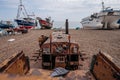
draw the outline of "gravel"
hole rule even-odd
[[[119,66],[120,66],[120,30],[70,30],[71,38],[73,39],[79,44],[80,48],[81,49],[79,49],[81,53],[84,53],[88,55],[89,59],[89,61],[88,59],[89,63],[92,56],[93,55],[99,53],[99,51],[101,51],[109,54],[114,58],[114,62]],[[37,50],[39,49],[38,41],[38,37],[42,35],[50,36],[49,35],[54,31],[52,30],[31,30],[26,34],[19,34],[8,36],[0,37],[0,63],[4,61],[5,59],[9,58],[12,54],[17,53],[23,50],[25,54],[26,55],[30,57],[31,59],[31,57],[36,51]],[[16,40],[9,42],[8,40],[10,39],[14,39]]]

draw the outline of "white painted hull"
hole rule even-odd
[[[84,29],[85,28],[102,28],[103,24],[102,24],[100,19],[94,19],[91,21],[85,21],[81,22],[81,23]]]
[[[109,14],[109,12],[101,12],[99,17],[102,21],[102,24],[103,22],[105,27],[103,28],[108,28],[106,27],[113,28],[118,28],[119,27],[119,23],[118,25],[117,22],[120,18],[120,12],[116,11],[118,12],[113,12],[113,14]]]
[[[102,28],[103,24],[82,24],[83,28]]]
[[[89,20],[90,18],[92,17],[86,17],[88,18],[84,20],[83,18],[83,21],[81,23],[83,26],[83,28],[115,28],[119,28],[120,23],[119,25],[117,22],[120,18],[120,12],[114,12],[114,14],[110,15],[109,16],[107,12],[101,12],[98,14],[98,18],[93,18],[93,20]],[[104,26],[105,27],[103,27],[103,26]],[[88,20],[87,20],[87,19],[88,19]]]

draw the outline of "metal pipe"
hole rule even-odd
[[[50,53],[52,53],[52,35],[50,35]]]
[[[68,19],[66,19],[65,27],[66,29],[66,34],[69,34],[69,29],[68,31],[69,27]]]
[[[68,35],[69,45],[69,56],[68,56],[69,58],[68,65],[70,69],[71,56],[70,48],[71,44],[70,39],[70,35]]]
[[[52,33],[50,36],[50,54],[52,53]],[[50,66],[51,70],[52,68],[52,61],[53,63],[52,59],[52,55],[50,55]]]

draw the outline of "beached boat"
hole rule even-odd
[[[0,24],[0,28],[5,29],[14,28],[15,27],[11,21],[1,21]]]
[[[81,23],[84,29],[85,28],[100,28],[104,25],[100,22],[102,21],[98,18],[91,18],[91,16],[88,17],[84,18],[83,18],[81,22]]]
[[[15,19],[15,20],[20,27],[23,27],[21,26],[29,28],[35,27],[34,19],[30,18],[24,18],[22,19]]]
[[[120,19],[120,10],[116,10],[109,7],[105,7],[104,4],[104,2],[102,2],[102,11],[98,12],[100,13],[95,13],[90,16],[86,18],[83,18],[81,22],[81,23],[85,29],[87,27],[97,28],[101,28],[106,29],[104,28],[108,29],[113,28],[118,28],[119,26],[120,25],[116,22]]]
[[[120,10],[116,10],[109,7],[105,8],[104,7],[103,5],[103,10],[101,12],[98,17],[102,20],[102,22],[103,26],[101,27],[106,28],[118,28],[119,26],[120,25],[116,22],[120,19]],[[104,6],[104,3],[103,4]]]
[[[39,17],[37,17],[37,19],[41,27],[41,29],[51,29],[53,26],[53,21],[51,21],[51,17],[49,17],[44,20]]]
[[[28,14],[23,4],[22,5],[22,0],[20,0],[20,6],[19,4],[18,9],[17,18],[15,19],[15,23],[16,21],[19,27],[24,27],[28,29],[30,29],[36,26],[35,21],[36,20],[30,17],[32,16],[36,16],[34,14],[32,15],[28,15]],[[22,12],[25,17],[23,18],[20,17],[20,15]],[[23,10],[24,10],[24,11],[23,12]]]

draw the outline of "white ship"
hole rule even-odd
[[[87,17],[83,19],[82,19],[81,23],[84,29],[85,28],[100,28],[104,25],[101,23],[103,21],[97,17],[87,16],[89,17]],[[93,14],[96,16],[98,15]]]
[[[99,28],[108,29],[115,28],[119,28],[120,24],[118,24],[118,20],[120,19],[120,10],[115,10],[109,7],[105,8],[104,6],[104,2],[102,2],[102,9],[103,7],[102,11],[98,12],[100,13],[95,13],[88,17],[82,19],[81,23],[83,26],[83,28]]]

